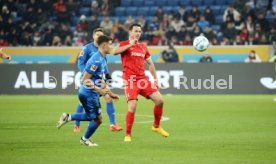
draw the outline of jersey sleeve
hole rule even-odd
[[[109,72],[108,65],[106,65],[104,69],[104,74],[109,74]]]
[[[147,48],[148,47],[145,47],[146,51],[145,58],[144,59],[146,60],[151,58],[151,56]]]
[[[96,73],[97,69],[99,69],[101,63],[99,61],[89,60],[86,65],[85,67],[85,71],[90,74],[93,75]]]
[[[84,47],[81,51],[78,57],[78,68],[82,73],[84,71],[87,59],[89,55],[86,47]]]

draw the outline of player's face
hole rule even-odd
[[[103,32],[99,31],[97,31],[97,32],[93,34],[93,38],[94,42],[97,42],[97,40],[99,37],[100,36],[104,35],[103,34]]]
[[[141,27],[137,26],[134,26],[132,30],[129,32],[130,36],[131,39],[135,39],[139,40],[140,37],[142,32]]]
[[[109,43],[105,43],[105,47],[104,47],[106,51],[106,54],[110,54],[110,53],[112,49],[112,41],[107,42]]]

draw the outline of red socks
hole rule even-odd
[[[134,113],[128,111],[126,115],[126,135],[131,135],[131,131],[134,121]]]
[[[163,106],[156,106],[155,104],[154,109],[154,127],[157,128],[159,127],[163,112]],[[128,111],[126,115],[126,135],[131,135],[131,132],[134,121],[134,116],[135,114],[131,112]]]
[[[159,127],[161,118],[162,118],[163,110],[163,106],[156,106],[155,104],[154,109],[154,127],[157,128]]]

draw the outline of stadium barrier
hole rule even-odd
[[[220,63],[208,64],[197,64],[191,63],[189,64],[177,63],[171,64],[168,63],[164,64],[156,64],[157,74],[160,84],[162,94],[276,94],[276,65],[272,63],[262,63],[256,64],[252,63],[248,64],[238,63],[234,63],[224,64]],[[0,85],[0,94],[77,94],[81,73],[78,72],[75,64],[0,64],[0,72],[1,76]],[[123,86],[121,64],[109,64],[109,69],[111,73],[113,80],[111,87],[119,94],[123,94]],[[146,75],[150,75],[149,71],[146,71]]]
[[[213,46],[209,47],[207,51],[202,53],[197,51],[191,46],[175,46],[176,50],[179,56],[179,61],[184,62],[193,63],[198,62],[204,53],[208,53],[212,57],[214,62],[244,62],[248,55],[249,51],[255,50],[257,55],[260,57],[263,62],[268,61],[272,47],[273,46]],[[12,55],[13,61],[15,63],[76,63],[77,57],[81,50],[81,47],[8,47],[4,49],[6,53]],[[160,56],[161,51],[168,48],[167,46],[148,46],[149,50],[152,56],[152,60],[157,63],[161,63],[164,62]],[[107,58],[109,63],[120,63],[121,61],[120,56],[114,56],[108,55]],[[7,62],[6,60],[2,61],[0,58],[0,63]]]

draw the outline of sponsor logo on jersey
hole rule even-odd
[[[92,65],[90,69],[90,70],[95,71],[97,70],[97,66],[96,65]]]
[[[83,56],[84,54],[83,50],[82,50],[79,55],[79,56]]]
[[[131,56],[143,57],[144,59],[145,55],[145,54],[137,52],[131,52]]]

